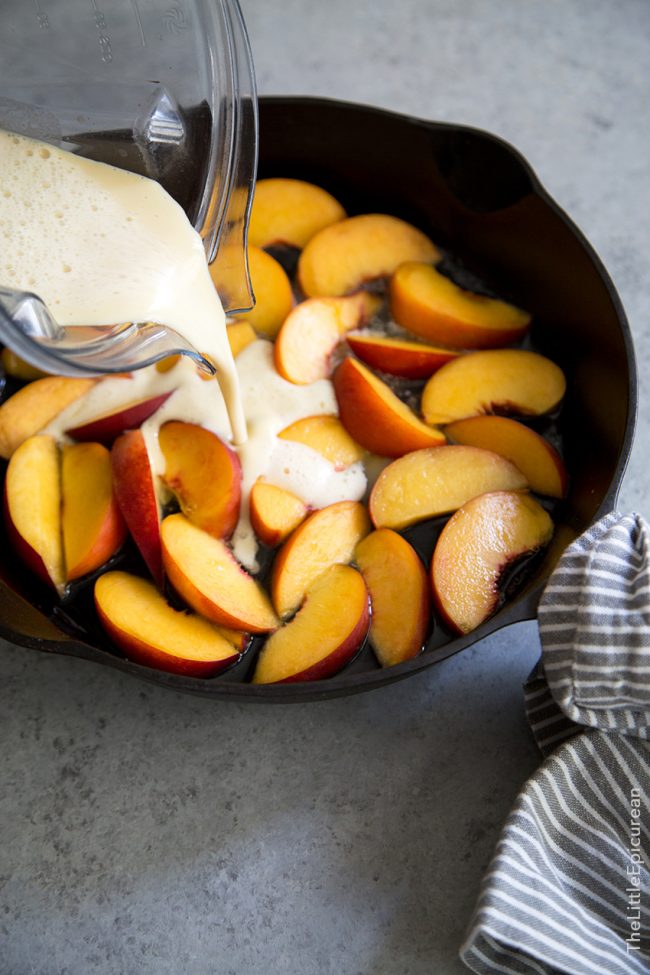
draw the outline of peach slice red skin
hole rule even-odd
[[[3,492],[3,512],[8,538],[12,547],[23,563],[27,566],[37,575],[40,580],[52,588],[54,584],[41,557],[17,530],[11,517],[5,481]]]
[[[322,591],[333,574],[340,574],[340,570],[347,574],[354,573],[345,589],[349,596],[353,582],[356,588],[355,600],[361,595],[361,603],[352,619],[352,625],[348,631],[344,633],[340,644],[331,652],[316,662],[271,683],[290,683],[325,679],[332,676],[351,660],[366,638],[370,623],[370,603],[366,585],[361,574],[351,567],[342,565],[333,565],[308,589],[303,603],[296,617],[283,625],[274,635],[279,639],[284,639],[294,624],[300,625],[301,614],[310,612],[309,602],[317,586]],[[272,636],[264,647],[253,679],[254,683],[270,683],[260,680],[262,655],[273,653],[276,642]],[[351,601],[346,604],[346,609],[350,609]]]
[[[372,368],[401,378],[418,379],[428,379],[438,368],[460,355],[456,350],[440,348],[423,344],[376,334],[371,332],[363,333],[352,332],[345,337],[356,356]]]
[[[173,587],[191,608],[223,628],[236,629],[244,625],[249,633],[254,635],[272,632],[275,627],[273,623],[258,625],[249,620],[242,620],[228,612],[217,609],[212,601],[206,598],[199,588],[183,573],[176,566],[170,558],[164,556],[164,561],[166,573]]]
[[[312,298],[298,304],[286,317],[278,333],[274,347],[274,361],[277,372],[286,380],[298,385],[309,384],[319,379],[327,378],[331,373],[331,356],[341,339],[339,323],[340,316],[332,299]]]
[[[279,621],[275,615],[261,584],[246,572],[223,541],[205,533],[191,524],[182,514],[169,515],[164,521],[162,529],[162,551],[164,567],[170,583],[189,606],[201,615],[222,627],[244,631],[254,634],[271,632],[278,627]],[[179,564],[177,555],[165,534],[171,523],[185,521],[192,531],[202,534],[208,539],[212,551],[210,555],[212,563],[221,558],[235,571],[247,580],[246,585],[254,586],[263,597],[264,607],[262,617],[250,612],[248,607],[243,606],[236,616],[231,608],[216,604],[213,598],[200,587],[201,580],[186,571],[187,567]]]
[[[451,513],[476,495],[499,490],[522,491],[527,489],[527,482],[521,471],[507,459],[491,451],[476,447],[456,445],[445,445],[439,448],[416,451],[395,460],[381,471],[370,494],[369,513],[374,525],[379,528],[386,527],[399,530],[424,520]]]
[[[415,334],[433,342],[459,349],[481,349],[502,347],[520,340],[529,330],[531,315],[505,302],[464,291],[429,264],[408,262],[397,269],[390,282],[390,301],[392,314],[396,322]]]
[[[348,332],[366,322],[377,310],[382,301],[376,297],[364,291],[350,296],[309,298],[295,306],[285,319],[276,338],[274,349],[274,358],[276,369],[283,378],[296,384],[308,384],[317,380],[330,377],[333,367],[333,354]]]
[[[440,258],[440,252],[426,235],[410,224],[391,215],[374,213],[351,217],[330,225],[312,237],[301,253],[298,264],[298,283],[306,296],[328,296],[348,294],[360,289],[370,280],[390,275],[403,262],[411,260],[434,262]]]
[[[310,681],[323,680],[335,675],[339,671],[349,662],[356,653],[367,636],[369,626],[370,616],[368,608],[344,642],[340,645],[336,652],[332,653],[324,660],[298,673],[276,683],[292,683]]]
[[[160,535],[160,517],[153,476],[145,441],[140,430],[123,432],[114,442],[111,452],[114,490],[120,510],[131,535],[156,583],[162,588],[164,576]]]
[[[66,577],[69,582],[81,577],[101,567],[114,555],[124,542],[127,534],[127,528],[120,511],[112,484],[110,455],[103,445],[90,443],[64,446],[62,456],[62,525],[64,548],[66,555]],[[83,451],[85,458],[85,466],[92,465],[95,471],[103,471],[106,478],[97,495],[103,494],[104,489],[110,493],[99,530],[79,561],[71,566],[69,556],[68,531],[71,523],[68,519],[67,507],[71,488],[74,492],[75,484],[69,485],[68,477],[79,478],[83,477],[83,468],[75,468],[69,475],[66,469],[69,455]],[[82,482],[84,489],[88,487],[87,476]],[[95,498],[88,498],[87,505],[92,505]],[[75,520],[74,509],[71,514],[73,525]]]
[[[560,454],[548,441],[535,431],[516,420],[508,417],[483,415],[455,421],[446,427],[445,431],[454,442],[480,447],[499,453],[518,467],[526,478],[532,491],[550,497],[562,498],[566,496],[568,484],[568,474]]]
[[[159,432],[159,443],[167,464],[162,480],[176,496],[184,513],[196,525],[217,538],[229,538],[235,528],[239,517],[241,498],[241,466],[238,455],[212,432],[196,424],[172,420],[162,425]]]
[[[362,364],[350,358],[346,358],[335,371],[333,381],[341,421],[354,440],[371,452],[386,457],[399,457],[414,450],[446,444],[446,438],[442,432],[426,425],[411,411],[399,399],[388,386],[375,376]]]
[[[271,597],[277,614],[284,619],[299,608],[306,592],[319,575],[335,564],[345,564],[351,561],[357,544],[371,529],[370,520],[364,506],[360,502],[344,501],[332,504],[313,513],[289,536],[275,558],[271,583]],[[309,557],[313,560],[307,575],[304,570]],[[323,540],[323,548],[318,552],[318,542]],[[315,551],[319,557],[313,561]]]
[[[3,510],[9,541],[19,557],[42,581],[62,594],[65,584],[65,572],[60,515],[61,504],[60,459],[58,448],[53,436],[33,435],[22,442],[13,453],[5,476],[3,491]],[[27,539],[33,526],[41,530],[48,526],[43,539],[46,548],[50,547],[51,564],[48,569],[47,551],[40,551],[33,547]],[[37,488],[37,498],[31,497],[29,506],[20,512],[20,504],[25,498],[24,489]],[[29,483],[21,478],[26,474],[30,477]],[[18,505],[18,511],[12,510],[15,501]],[[39,469],[33,472],[35,460]],[[45,497],[41,493],[41,488],[46,492]],[[39,478],[44,473],[48,476]]]
[[[117,625],[107,612],[102,604],[101,592],[102,580],[106,581],[111,576],[127,576],[127,573],[119,573],[109,573],[97,580],[94,590],[94,604],[100,623],[114,643],[123,650],[128,658],[141,665],[193,677],[204,678],[213,677],[240,658],[240,650],[232,643],[232,655],[213,660],[206,660],[184,657],[176,653],[170,653],[153,642],[147,643],[135,634]],[[170,617],[184,615],[169,607]],[[163,596],[155,589],[156,598],[163,600]],[[143,612],[146,612],[146,606],[142,606]],[[153,634],[155,640],[160,634]],[[145,582],[136,578],[137,583]]]
[[[447,424],[455,420],[488,413],[530,415],[548,414],[560,404],[566,389],[566,380],[559,366],[546,357],[531,351],[519,349],[489,349],[474,352],[461,356],[444,365],[429,379],[422,392],[421,409],[426,422],[433,424]]]
[[[136,429],[154,413],[171,395],[172,390],[162,394],[135,402],[124,406],[112,412],[88,421],[65,431],[68,435],[79,442],[98,442],[109,447],[117,437],[126,430]]]
[[[493,615],[500,604],[499,579],[510,563],[523,556],[530,555],[546,546],[553,535],[553,523],[547,512],[531,496],[507,491],[496,491],[474,497],[455,512],[444,527],[434,550],[430,568],[432,592],[437,613],[450,630],[458,635],[470,632]],[[481,580],[476,567],[481,562],[480,551],[472,547],[473,539],[464,538],[456,551],[447,551],[454,534],[459,535],[464,522],[478,510],[483,517],[485,532],[496,532],[494,543],[482,546],[488,557],[498,552],[512,519],[512,511],[504,510],[504,522],[499,522],[499,504],[515,510],[522,508],[532,512],[537,525],[535,537],[528,537],[525,544],[517,550],[503,553],[507,556],[489,580],[489,590],[482,594],[477,588],[477,600],[484,596],[482,611],[469,619],[470,614],[453,608],[453,599],[444,591],[446,579],[451,578],[451,590],[460,588],[464,599],[472,594],[472,585],[477,587]]]
[[[119,550],[127,535],[127,529],[119,509],[116,504],[111,510],[99,536],[83,561],[70,568],[67,573],[67,581],[72,581],[98,569],[103,565]]]
[[[241,654],[233,647],[233,656],[215,663],[192,661],[179,657],[173,657],[169,655],[155,655],[148,644],[134,636],[130,636],[127,641],[124,635],[110,620],[95,600],[95,607],[100,623],[114,643],[122,649],[128,658],[141,665],[198,678],[207,678],[216,676],[238,659]]]

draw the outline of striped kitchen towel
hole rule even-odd
[[[550,580],[538,608],[543,658],[525,688],[527,716],[546,761],[523,788],[505,826],[484,883],[460,958],[476,973],[512,973],[518,975],[650,975],[650,551],[648,525],[637,515],[608,514],[566,550]]]

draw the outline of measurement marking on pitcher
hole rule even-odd
[[[143,27],[141,15],[138,6],[138,0],[131,0],[131,2],[140,33],[141,41],[141,46],[146,48],[146,40]]]
[[[102,62],[109,63],[113,60],[112,50],[110,37],[106,32],[108,26],[105,15],[100,9],[98,5],[98,0],[90,0],[94,11],[94,21],[96,29],[99,31],[98,40],[101,54],[100,54]]]
[[[33,0],[33,3],[36,10],[37,21],[39,26],[42,30],[49,30],[51,29],[48,15],[41,8],[39,0]]]

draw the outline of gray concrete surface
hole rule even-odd
[[[361,697],[305,706],[257,707],[217,704],[166,693],[87,664],[0,645],[0,975],[112,975],[119,973],[208,975],[450,975],[465,971],[456,954],[502,822],[519,788],[538,761],[523,718],[521,683],[538,655],[535,627],[522,624],[411,680]],[[646,0],[408,0],[368,3],[243,0],[262,93],[319,93],[488,128],[511,140],[528,158],[549,190],[581,226],[610,270],[630,317],[640,362],[641,406],[638,432],[619,506],[650,515],[647,460],[650,444],[646,374],[649,350],[650,158],[649,87],[650,7]]]

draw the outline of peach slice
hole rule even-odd
[[[238,521],[241,498],[241,466],[238,456],[212,432],[196,424],[178,421],[169,421],[161,426],[159,433],[159,444],[166,463],[163,481],[176,497],[183,512],[191,522],[217,538],[226,538],[231,535]]]
[[[137,428],[154,413],[171,396],[171,390],[162,394],[137,400],[71,428],[66,430],[67,435],[80,442],[97,442],[109,447],[117,436],[126,430]]]
[[[274,338],[293,305],[293,295],[290,281],[281,264],[263,250],[250,246],[248,252],[249,268],[255,303],[253,310],[240,314],[240,318],[249,322],[256,332],[268,338]]]
[[[342,470],[354,463],[363,459],[366,452],[349,434],[341,422],[336,416],[324,414],[302,418],[284,429],[277,435],[282,439],[301,443],[318,452],[338,470]]]
[[[100,622],[110,637],[124,652],[128,658],[146,666],[194,677],[212,677],[239,658],[239,652],[219,631],[218,627],[199,616],[174,609],[150,581],[120,571],[111,571],[99,577],[94,586],[94,601]]]
[[[291,493],[272,484],[258,480],[253,486],[250,493],[249,504],[251,524],[256,535],[262,542],[270,547],[274,547],[284,541],[304,520],[308,513],[308,507],[302,500]]]
[[[349,345],[358,358],[371,367],[394,376],[413,379],[429,378],[441,366],[455,358],[459,353],[453,350],[391,337],[373,332],[351,332],[346,338]]]
[[[422,649],[430,620],[430,596],[426,571],[417,553],[403,537],[386,527],[368,534],[357,546],[355,560],[364,578],[370,594],[372,614],[369,640],[382,667],[391,666],[415,657]]]
[[[0,353],[0,362],[6,374],[20,380],[26,381],[30,381],[47,376],[47,373],[21,358],[9,348],[5,346]]]
[[[388,465],[379,475],[370,496],[369,509],[374,526],[400,529],[424,520],[454,511],[470,499],[485,492],[503,490],[522,491],[527,488],[527,482],[522,472],[508,460],[498,454],[476,447],[447,445],[433,449],[424,449],[409,454]]]
[[[4,512],[10,541],[19,556],[42,580],[62,593],[65,585],[65,572],[61,528],[61,487],[59,450],[55,438],[47,435],[35,435],[23,441],[13,452],[6,473],[4,493]]]
[[[39,431],[49,423],[64,409],[91,389],[97,380],[93,379],[58,377],[53,376],[38,379],[21,388],[0,406],[0,456],[7,460],[22,442]]]
[[[123,432],[115,441],[111,450],[111,462],[115,495],[121,512],[131,535],[156,583],[162,588],[164,577],[162,561],[160,534],[160,516],[153,475],[144,438],[140,429]]]
[[[424,388],[421,406],[425,421],[432,424],[448,423],[454,420],[487,413],[516,413],[522,415],[538,415],[548,413],[558,405],[564,396],[566,383],[562,370],[548,358],[534,352],[510,349],[480,351],[461,356],[443,366],[433,375]]]
[[[227,325],[227,336],[234,359],[249,345],[257,339],[256,333],[249,321],[235,321]]]
[[[163,519],[161,532],[164,566],[170,582],[191,608],[221,626],[256,633],[270,632],[280,623],[262,586],[240,566],[225,543],[195,526],[183,514],[175,514]]]
[[[369,621],[369,602],[367,589],[361,574],[351,567],[343,565],[333,565],[310,586],[299,611],[295,617],[269,637],[259,657],[253,679],[256,684],[282,683],[325,679],[336,673],[354,656],[366,637]]]
[[[430,341],[453,347],[478,349],[504,346],[521,339],[529,328],[531,316],[526,312],[503,301],[464,290],[430,264],[407,261],[396,270],[390,281],[390,303],[394,320],[412,332]]]
[[[307,299],[296,306],[287,317],[280,330],[275,343],[274,354],[276,369],[282,377],[296,384],[307,384],[330,376],[333,368],[332,355],[346,333],[368,319],[377,308],[378,298],[362,292],[356,295],[344,297]]]
[[[437,261],[441,254],[428,237],[410,224],[396,217],[382,214],[367,214],[348,218],[325,228],[311,238],[302,252],[298,264],[298,281],[303,292],[308,296],[343,295],[358,290],[368,282],[392,274],[398,266],[406,261]]]
[[[243,653],[249,645],[251,640],[251,634],[244,631],[232,629],[214,624],[213,624],[217,632],[222,636],[236,649],[238,653]]]
[[[273,603],[278,615],[284,618],[296,611],[301,605],[307,591],[319,576],[332,565],[352,562],[357,543],[370,532],[371,525],[365,508],[360,502],[342,501],[328,506],[313,513],[291,534],[277,554],[273,568],[271,591]]]
[[[444,444],[447,440],[443,433],[426,425],[413,412],[388,386],[361,363],[351,358],[345,358],[334,374],[333,381],[341,421],[350,435],[362,446],[373,453],[389,457],[398,457],[415,450]]]
[[[445,431],[455,443],[485,448],[499,454],[514,463],[522,472],[532,491],[550,497],[561,498],[565,496],[568,480],[566,469],[558,451],[538,433],[516,420],[499,416],[480,416],[456,421],[446,427]]]
[[[283,178],[269,178],[257,180],[250,219],[249,240],[252,245],[263,248],[278,244],[283,244],[302,249],[312,236],[329,225],[345,218],[346,212],[337,200],[325,190],[313,184],[299,180]]]
[[[469,501],[450,518],[438,539],[431,564],[431,580],[436,607],[447,625],[456,633],[469,633],[492,615],[500,605],[499,583],[504,571],[517,560],[542,548],[551,540],[554,525],[547,512],[530,496],[508,492],[496,492],[482,495]]]
[[[127,530],[113,490],[111,460],[109,451],[100,443],[83,443],[63,446],[61,464],[62,506],[62,528],[67,581],[71,581],[99,568],[118,550],[125,540]]]
[[[171,355],[159,360],[155,364],[155,368],[159,373],[164,374],[168,372],[175,367],[182,357],[181,355],[175,354],[176,355]]]

